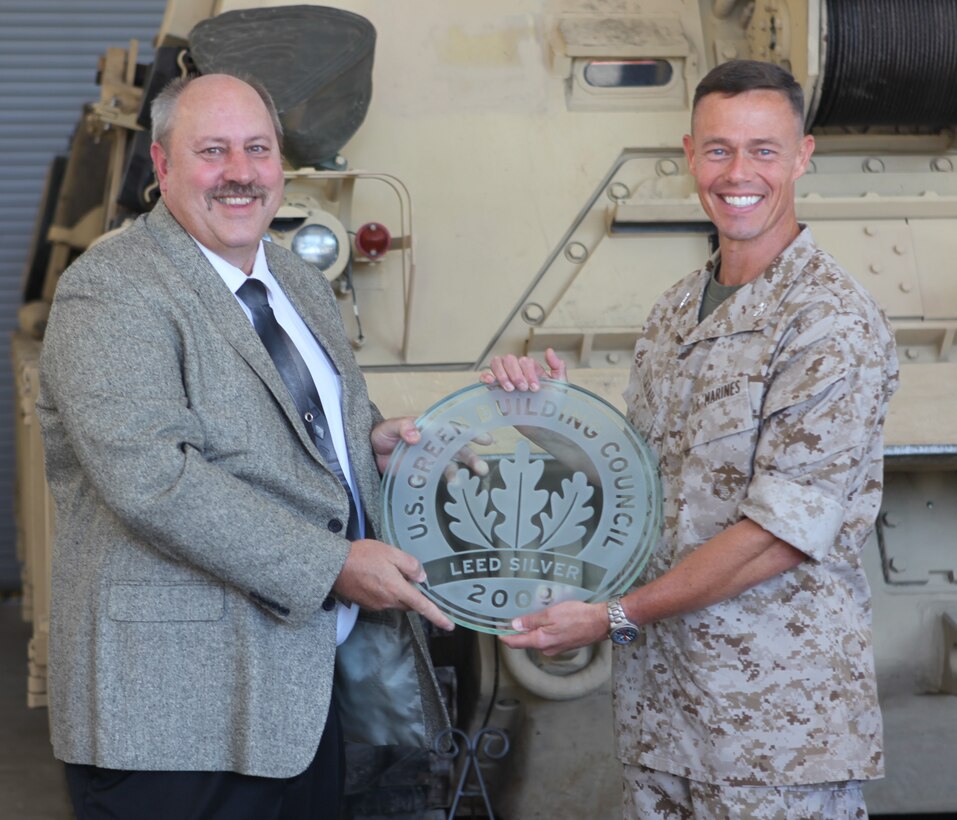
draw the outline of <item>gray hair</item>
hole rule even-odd
[[[175,109],[180,97],[194,77],[187,76],[174,79],[163,88],[151,102],[152,141],[157,142],[167,151],[169,150],[168,142],[173,123]],[[264,104],[272,122],[280,153],[283,146],[283,129],[275,103],[266,88],[257,80],[247,77],[232,75],[255,90]]]

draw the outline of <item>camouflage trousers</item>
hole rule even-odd
[[[853,781],[781,787],[738,787],[704,783],[640,766],[624,765],[623,770],[623,817],[627,820],[647,820],[652,817],[673,820],[815,820],[865,820],[868,816],[859,781]]]

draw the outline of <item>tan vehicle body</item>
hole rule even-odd
[[[361,225],[384,225],[393,237],[389,250],[374,257],[354,252],[351,291],[339,263],[326,272],[342,294],[343,316],[374,397],[385,415],[419,414],[447,393],[476,380],[476,371],[493,353],[540,354],[550,345],[570,362],[572,379],[620,406],[634,338],[655,298],[674,281],[701,265],[709,253],[709,231],[681,150],[695,84],[716,63],[739,56],[771,60],[787,66],[805,86],[810,124],[819,103],[828,41],[826,0],[486,0],[482,2],[341,0],[335,6],[363,15],[377,28],[372,104],[360,129],[341,151],[340,168],[291,168],[283,215],[331,227],[344,246]],[[871,813],[957,812],[952,750],[957,726],[957,372],[957,279],[953,252],[957,217],[957,144],[951,128],[821,127],[811,169],[798,183],[797,213],[818,241],[875,295],[895,324],[902,365],[902,388],[893,400],[886,430],[887,474],[883,511],[865,556],[873,592],[875,649],[885,728],[888,777],[865,788]],[[511,732],[511,754],[486,770],[498,815],[517,818],[612,818],[620,816],[618,773],[613,754],[607,646],[550,660],[502,649],[499,670],[493,638],[479,636],[465,670],[475,697],[470,733],[487,720]],[[170,1],[158,40],[185,38],[197,21],[222,12],[283,4],[252,0]],[[592,64],[636,62],[660,72],[651,86],[596,87],[587,79]],[[122,94],[101,104],[99,116],[124,125]],[[292,237],[277,231],[273,240],[288,244]]]

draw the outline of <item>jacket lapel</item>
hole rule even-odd
[[[295,260],[290,260],[286,252],[280,251],[266,244],[266,256],[270,269],[297,311],[326,353],[342,379],[342,401],[341,412],[352,473],[357,482],[361,482],[366,458],[370,446],[367,429],[358,429],[355,423],[356,419],[365,418],[365,413],[361,412],[360,402],[368,403],[364,382],[355,363],[354,355],[344,331],[338,306],[327,282],[321,272]],[[368,487],[362,486],[362,497],[368,497]]]
[[[199,305],[190,305],[191,310],[202,310],[208,315],[211,326],[216,328],[255,372],[271,392],[304,445],[318,462],[324,464],[299,417],[294,403],[272,360],[242,309],[221,278],[212,267],[195,242],[170,213],[161,199],[147,217],[147,226],[172,261],[172,275],[180,278],[180,291],[194,294]]]
[[[373,458],[369,436],[369,401],[366,385],[343,327],[339,308],[331,288],[321,272],[295,259],[290,259],[288,254],[267,244],[266,255],[270,269],[309,329],[323,348],[340,376],[342,401],[341,411],[351,473],[366,516],[372,521],[379,521],[378,494],[380,477]]]
[[[353,355],[342,331],[339,310],[330,294],[321,292],[329,287],[322,274],[317,268],[313,273],[305,263],[291,264],[286,252],[281,253],[267,243],[265,249],[268,266],[296,310],[327,354],[339,375],[348,370]]]
[[[328,467],[306,431],[290,394],[256,332],[232,294],[190,236],[174,218],[161,200],[147,216],[147,226],[172,261],[173,275],[179,277],[180,292],[194,294],[196,304],[190,304],[188,309],[204,311],[212,324],[257,374],[273,395],[296,434],[313,459],[325,469],[338,487],[339,481]],[[326,352],[342,379],[342,411],[347,448],[353,475],[363,500],[375,498],[378,474],[372,460],[367,428],[360,425],[357,420],[367,418],[368,399],[364,382],[342,327],[338,306],[328,284],[317,269],[314,273],[304,264],[266,242],[265,249],[269,268],[304,321]]]

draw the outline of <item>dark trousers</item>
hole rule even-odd
[[[334,820],[338,819],[345,774],[344,749],[337,710],[331,706],[326,726],[314,759],[304,772],[292,778],[267,778],[228,772],[156,771],[122,771],[77,764],[66,764],[67,785],[77,820]]]

